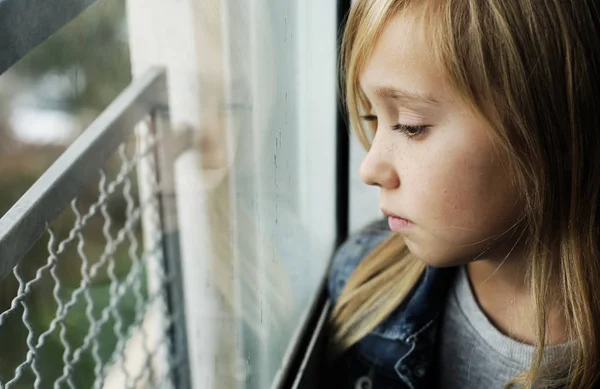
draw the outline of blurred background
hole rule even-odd
[[[181,387],[175,379],[158,379],[156,364],[175,366],[173,358],[154,354],[171,353],[175,320],[186,324],[187,344],[183,374],[189,375],[194,388],[261,389],[279,386],[313,310],[339,233],[339,202],[348,203],[349,232],[378,217],[377,191],[362,184],[356,174],[364,153],[354,138],[348,145],[350,177],[343,199],[339,196],[339,137],[349,135],[339,128],[336,61],[339,14],[343,1],[301,0],[189,0],[169,3],[162,0],[98,0],[0,75],[0,216],[4,215],[121,93],[155,67],[164,69],[168,82],[169,134],[190,134],[183,140],[161,139],[179,150],[172,167],[173,188],[159,187],[158,199],[173,201],[175,228],[159,231],[162,240],[176,241],[183,273],[158,285],[160,319],[152,318],[156,269],[142,262],[148,250],[148,229],[143,220],[129,226],[134,207],[142,207],[145,177],[138,168],[122,179],[123,156],[139,152],[140,134],[126,138],[122,155],[113,154],[99,174],[86,178],[74,204],[64,210],[8,277],[0,281],[0,387],[25,388],[112,388]],[[182,287],[184,315],[176,316],[164,290],[174,284]],[[106,194],[108,183],[118,182],[116,193],[106,197],[101,209],[89,218],[74,237],[78,221]],[[138,334],[169,343],[154,349],[138,342]],[[122,229],[128,232],[122,243],[113,244]]]
[[[125,2],[121,0],[103,0],[95,3],[85,12],[65,26],[0,76],[0,215],[4,215],[44,172],[132,80],[125,9]],[[0,378],[7,382],[28,351],[26,340],[28,332],[18,313],[8,317],[0,334]],[[57,306],[52,290],[51,277],[46,276],[37,284],[28,300],[31,306],[31,324],[38,333],[47,327],[55,315]],[[39,361],[41,373],[49,382],[62,374],[63,366],[62,357],[64,349],[56,331],[40,350]],[[65,297],[81,283],[81,260],[74,243],[62,254],[57,271]],[[85,250],[89,258],[99,258],[107,245],[101,218],[95,216],[85,228],[86,244]],[[79,301],[66,318],[71,345],[76,345],[89,328],[83,301]],[[47,239],[41,239],[22,261],[21,272],[29,279],[48,259]],[[77,388],[93,387],[94,380],[94,362],[90,351],[74,367],[74,383]],[[90,293],[96,304],[96,310],[109,299],[109,281],[105,265],[91,284]],[[18,282],[13,275],[0,282],[0,311],[7,311],[18,292]],[[113,196],[109,201],[107,209],[113,222],[112,229],[117,230],[124,225],[126,202],[123,197]],[[107,323],[100,336],[103,348],[98,352],[103,360],[108,360],[115,346],[116,340],[111,327],[115,323]],[[73,226],[75,218],[72,212],[64,212],[52,225],[58,239],[65,238]],[[78,198],[80,209],[87,209],[98,197],[99,191],[97,182],[91,182],[82,191]],[[131,266],[126,247],[118,247],[115,275],[120,276],[126,273]],[[133,301],[130,295],[119,304],[126,324],[133,322]],[[17,382],[17,387],[33,388],[34,376],[30,372]],[[114,159],[107,167],[107,174],[115,175],[121,165]]]

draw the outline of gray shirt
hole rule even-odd
[[[529,368],[535,352],[534,346],[524,344],[510,338],[499,331],[488,319],[480,308],[472,291],[465,267],[461,267],[447,301],[442,321],[438,356],[439,366],[439,389],[488,389],[503,388],[510,380]],[[566,353],[568,349],[566,345],[547,346],[544,357],[545,361],[558,363],[568,360]]]

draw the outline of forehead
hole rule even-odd
[[[437,62],[432,53],[433,49],[426,38],[426,29],[417,17],[402,12],[392,18],[384,28],[360,76],[360,87],[369,96],[373,96],[383,90],[396,88],[416,94],[421,94],[440,97],[447,87]]]

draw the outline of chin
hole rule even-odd
[[[470,261],[463,256],[456,256],[448,255],[448,250],[432,250],[423,245],[413,242],[406,238],[406,244],[409,250],[415,257],[423,262],[428,266],[440,268],[452,267],[466,264]]]

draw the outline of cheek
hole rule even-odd
[[[503,231],[510,226],[513,217],[516,191],[510,188],[506,173],[499,163],[491,157],[493,151],[491,147],[470,145],[429,154],[428,163],[421,166],[415,179],[418,183],[413,203],[418,204],[417,209],[424,228],[432,235],[442,242],[459,245],[475,243]]]

